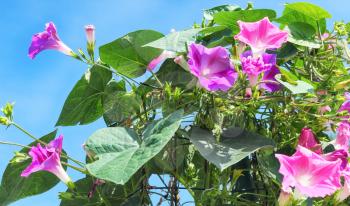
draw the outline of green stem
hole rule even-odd
[[[25,148],[31,148],[28,146],[24,145],[12,142],[2,141],[0,141],[0,144],[9,145],[13,146],[17,146]]]
[[[25,134],[29,136],[31,138],[37,142],[38,142],[44,145],[47,145],[47,143],[37,138],[33,135],[27,131],[19,125],[17,123],[13,122],[10,124],[14,126],[17,128]],[[84,167],[85,165],[85,164],[63,153],[62,154],[61,156],[68,159],[72,161],[80,166]]]
[[[64,165],[66,165],[66,166],[71,168],[84,174],[88,175],[89,174],[86,169],[76,167],[65,162],[60,162]]]
[[[161,82],[152,70],[148,70],[150,71],[152,75],[155,79],[160,87],[160,88],[164,88],[163,84]]]
[[[13,122],[12,121],[11,125],[15,126],[15,127],[24,133],[35,141],[45,145],[46,145],[48,144],[44,142],[37,138],[33,135],[27,131],[19,125],[17,123]]]

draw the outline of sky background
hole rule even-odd
[[[237,4],[245,8],[247,1],[203,0],[136,0],[132,1],[110,0],[101,0],[97,1],[87,0],[63,0],[57,1],[39,0],[18,0],[16,1],[1,1],[0,11],[1,15],[0,22],[1,27],[0,38],[1,47],[0,52],[0,105],[4,105],[7,101],[16,102],[14,116],[16,122],[38,137],[48,133],[55,129],[55,125],[66,97],[87,68],[84,64],[55,51],[49,51],[39,54],[35,60],[30,60],[27,55],[28,48],[32,35],[43,30],[46,22],[53,21],[56,25],[60,38],[73,49],[85,48],[86,43],[84,29],[85,24],[95,24],[96,30],[97,46],[107,43],[129,32],[141,29],[152,29],[167,34],[172,28],[179,30],[188,28],[195,22],[201,22],[203,8],[205,9],[224,4]],[[81,146],[84,142],[95,130],[105,127],[104,122],[100,120],[87,126],[59,127],[59,133],[65,135],[64,148],[70,155],[84,161],[84,153]],[[328,10],[334,16],[329,21],[328,27],[336,20],[350,21],[349,10],[350,4],[348,0],[312,0],[311,2],[319,5]],[[12,204],[11,206],[30,206],[34,201],[36,206],[59,206],[58,192],[67,190],[65,186],[61,183],[45,194],[28,198]],[[0,127],[0,140],[7,140],[27,144],[32,140],[14,128],[7,129]],[[15,147],[0,145],[0,174],[2,174],[8,162],[13,156],[13,152],[21,149]],[[255,8],[273,8],[280,14],[286,1],[274,0],[253,0]],[[69,169],[70,176],[75,180],[80,179],[81,175]]]

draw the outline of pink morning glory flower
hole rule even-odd
[[[343,201],[350,196],[350,167],[348,167],[342,171],[342,175],[344,178],[344,184],[342,188],[340,190],[336,195],[335,198],[338,202],[342,202]]]
[[[322,148],[318,141],[317,140],[313,132],[310,128],[306,128],[306,127],[302,129],[299,137],[298,144],[299,145],[311,150],[318,154],[322,154]]]
[[[189,45],[188,62],[191,73],[198,78],[200,85],[209,91],[215,91],[219,90],[223,91],[227,91],[232,87],[235,82],[237,78],[237,74],[234,67],[231,63],[228,51],[223,47],[218,46],[213,48],[207,48],[199,44],[191,43],[193,44]]]
[[[340,177],[340,160],[334,161],[328,161],[318,154],[308,149],[301,146],[298,146],[295,154],[291,156],[288,156],[280,154],[276,154],[276,157],[279,161],[281,165],[279,171],[283,176],[282,189],[286,192],[291,193],[294,188],[295,193],[304,197],[324,197],[332,194],[336,191],[341,188]]]
[[[279,29],[278,27],[274,25],[269,21],[268,17],[266,17],[261,20],[256,22],[251,22],[253,23],[238,21],[240,29],[240,33],[236,35],[235,34],[235,38],[242,42],[249,45],[253,52],[254,57],[258,56],[265,52],[266,49],[274,49],[279,48],[287,41],[288,33]]]
[[[346,99],[343,104],[342,104],[338,110],[338,112],[347,111],[348,111],[349,114],[350,112],[350,94],[349,92],[345,92],[344,95],[345,99]]]
[[[336,149],[342,149],[346,151],[350,150],[349,149],[350,131],[350,123],[347,121],[343,121],[339,123],[337,130],[337,134],[334,146],[335,146]]]
[[[274,64],[271,69],[265,72],[261,80],[263,81],[261,82],[267,82],[265,83],[261,83],[260,82],[259,87],[264,89],[269,92],[273,92],[277,91],[281,89],[281,84],[275,79],[275,75],[280,74],[280,70]]]
[[[261,73],[263,73],[262,81],[266,82],[268,83],[263,83],[259,86],[265,89],[270,92],[276,91],[280,89],[280,85],[275,79],[275,75],[280,73],[278,68],[276,66],[276,55],[274,54],[270,54],[264,53],[261,55],[257,57],[253,57],[252,53],[253,52],[249,50],[241,54],[240,59],[241,60],[243,73],[247,74],[248,78],[250,82],[250,86],[255,86],[258,82],[258,78]]]
[[[37,146],[32,147],[28,154],[32,157],[32,162],[21,174],[22,177],[27,177],[36,172],[41,171],[47,171],[54,174],[63,182],[67,185],[71,183],[71,179],[70,178],[62,166],[60,159],[61,151],[62,153],[62,147],[63,137],[62,135],[50,142],[47,146],[43,147],[38,143]]]
[[[66,45],[62,42],[57,34],[57,31],[55,26],[53,22],[46,23],[46,27],[45,31],[33,35],[31,44],[29,48],[29,58],[34,59],[37,54],[44,50],[50,50],[48,49],[57,50],[65,54],[70,56],[74,56],[74,52]]]
[[[342,149],[339,149],[334,151],[323,155],[324,158],[329,161],[336,161],[340,160],[341,161],[340,170],[342,171],[347,168],[348,164],[348,152]]]

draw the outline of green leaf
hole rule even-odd
[[[107,83],[111,80],[112,76],[111,72],[95,64],[91,69],[88,70],[76,84],[71,92],[65,102],[59,118],[55,126],[72,126],[78,124],[84,125],[92,122],[96,120],[102,116],[103,112],[102,100]]]
[[[232,128],[227,130],[222,134],[222,138],[220,142],[217,142],[215,138],[210,131],[196,127],[194,127],[191,134],[190,139],[195,147],[205,159],[217,166],[221,171],[238,162],[246,157],[252,153],[260,149],[260,148],[273,147],[273,141],[258,134],[240,129],[241,128]]]
[[[105,98],[103,102],[104,112],[104,120],[106,121],[107,125],[110,125],[116,123],[121,123],[127,119],[129,117],[140,112],[140,109],[142,102],[141,98],[132,91],[131,92],[117,91],[112,91],[108,93],[107,92]]]
[[[279,183],[282,182],[282,176],[278,171],[280,167],[279,161],[277,159],[274,155],[274,154],[273,150],[267,149],[266,150],[262,150],[257,153],[257,158],[259,165],[262,169],[266,175],[267,175],[274,179],[277,184],[281,184]]]
[[[290,32],[290,33],[288,37],[288,41],[297,45],[303,46],[311,48],[318,48],[322,47],[320,42],[316,42],[314,38],[316,33],[316,32],[315,28],[311,25],[307,23],[301,22],[293,22],[288,25]]]
[[[31,196],[40,194],[45,192],[49,190],[61,181],[54,175],[48,172],[43,171],[34,173],[26,178],[20,176],[23,170],[31,163],[31,159],[20,162],[12,163],[8,164],[3,174],[2,180],[0,188],[0,206],[5,206],[11,203],[24,198]],[[48,143],[55,138],[57,130],[56,130],[40,138],[41,140]],[[24,148],[19,152],[24,153],[28,153],[30,149]],[[28,146],[32,146],[37,144],[37,142],[33,142]],[[65,162],[66,160],[61,159]]]
[[[276,13],[274,10],[264,9],[255,9],[253,10],[249,10],[231,11],[227,11],[221,12],[214,14],[214,20],[217,24],[222,25],[227,27],[233,31],[233,33],[238,33],[239,31],[239,27],[237,23],[238,19],[239,20],[246,22],[254,22],[262,19],[265,17],[269,17],[270,20],[272,20],[276,17]]]
[[[164,50],[178,52],[186,52],[187,50],[186,45],[190,43],[191,42],[195,41],[195,37],[202,29],[197,28],[195,29],[191,29],[177,32],[173,32],[169,34],[164,37],[144,45],[144,47],[149,47],[158,48]]]
[[[283,45],[280,49],[278,49],[276,53],[277,53],[277,58],[280,59],[290,59],[292,58],[297,54],[298,50],[295,45],[289,42],[287,42],[287,43]]]
[[[204,10],[203,15],[206,20],[212,20],[214,19],[213,15],[219,12],[226,11],[232,11],[241,10],[241,8],[239,6],[235,5],[219,5],[221,6],[217,6],[209,9]]]
[[[148,171],[154,174],[168,174],[174,171],[175,163],[173,160],[173,154],[171,151],[175,150],[176,154],[176,165],[177,171],[182,171],[184,168],[184,163],[187,159],[185,158],[188,153],[188,144],[187,146],[188,141],[187,140],[185,141],[177,137],[176,137],[169,141],[168,143],[163,149],[160,153],[159,153],[150,161],[147,164]],[[176,143],[176,148],[175,145],[175,138],[177,138]]]
[[[182,67],[175,63],[173,59],[167,59],[161,66],[159,70],[156,74],[156,75],[161,82],[166,82],[171,83],[172,86],[180,87],[185,88],[193,78],[193,77],[189,72],[184,70]]]
[[[294,44],[301,46],[303,46],[311,48],[320,48],[321,46],[321,44],[313,40],[305,40],[295,39],[294,37],[290,36],[288,36],[288,41]]]
[[[102,205],[102,203],[100,199],[96,193],[92,198],[88,199],[88,194],[91,189],[93,185],[93,182],[91,177],[87,177],[77,181],[74,183],[76,187],[77,191],[73,193],[72,192],[68,190],[65,192],[60,194],[61,201],[60,206],[78,206],[98,205]]]
[[[301,22],[293,22],[289,24],[288,27],[290,31],[292,36],[296,39],[300,39],[307,40],[313,39],[316,32],[315,28],[313,28],[313,26],[307,23]]]
[[[294,83],[292,84],[286,81],[282,80],[282,76],[281,74],[277,74],[275,77],[275,79],[279,82],[294,94],[312,93],[314,92],[314,89],[312,85],[304,81],[298,80],[294,81]]]
[[[100,57],[103,62],[108,64],[120,73],[131,78],[138,77],[142,75],[146,72],[146,68],[150,61],[160,55],[161,50],[153,48],[147,47],[143,47],[143,45],[156,40],[164,36],[162,34],[156,31],[150,30],[137,30],[139,31],[132,32],[110,43],[104,45],[99,48]]]
[[[317,21],[326,18],[330,18],[332,17],[331,14],[322,8],[316,5],[306,2],[297,2],[295,3],[289,3],[285,5],[285,8],[290,10],[291,11],[295,11],[299,12],[316,20]]]
[[[101,129],[94,133],[86,142],[86,148],[96,156],[98,160],[86,166],[89,172],[95,177],[113,182],[117,184],[124,184],[146,163],[160,152],[174,135],[180,125],[183,111],[177,111],[167,117],[156,122],[147,127],[143,134],[142,143],[137,135],[133,130],[120,127],[107,128]]]
[[[288,25],[294,22],[301,22],[306,23],[312,25],[317,32],[320,26],[320,28],[321,33],[324,33],[326,29],[326,21],[325,19],[321,19],[317,21],[311,17],[307,15],[296,10],[288,9],[290,8],[286,7],[283,12],[283,15],[277,19],[275,21],[284,25]]]

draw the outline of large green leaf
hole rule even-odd
[[[297,80],[292,82],[291,83],[283,79],[284,78],[281,74],[277,74],[275,77],[275,79],[279,82],[294,94],[312,93],[314,92],[314,89],[312,85],[306,82],[301,80]]]
[[[216,13],[224,11],[232,11],[241,10],[241,8],[239,6],[235,5],[219,5],[221,6],[217,6],[209,9],[204,10],[203,15],[206,20],[212,20],[214,19],[213,15]]]
[[[288,25],[295,22],[299,22],[306,23],[312,25],[315,30],[318,31],[320,28],[321,33],[325,32],[326,28],[326,20],[324,19],[315,20],[315,19],[297,10],[290,9],[287,7],[286,7],[283,12],[283,15],[274,21],[276,21],[284,25]]]
[[[153,59],[160,55],[161,50],[153,48],[147,47],[143,47],[143,45],[156,40],[164,36],[162,34],[156,31],[150,30],[137,30],[139,31],[132,32],[110,43],[104,45],[99,48],[100,57],[102,61],[110,65],[116,70],[122,74],[132,78],[138,77],[144,74],[149,63]]]
[[[183,111],[177,111],[167,117],[156,122],[148,126],[145,131],[141,140],[133,130],[120,127],[107,128],[101,129],[94,133],[86,142],[86,148],[91,152],[95,154],[98,160],[86,166],[89,172],[97,178],[107,180],[119,184],[124,184],[146,163],[163,149],[175,133],[180,125]]]
[[[311,48],[320,48],[322,43],[315,41],[315,37],[316,31],[314,27],[310,24],[302,22],[293,22],[288,25],[290,32],[290,33],[288,37],[288,41],[294,44]]]
[[[195,147],[205,159],[217,166],[221,170],[223,170],[234,164],[238,162],[252,153],[262,148],[269,147],[273,147],[273,141],[258,134],[240,129],[241,128],[232,128],[225,131],[222,135],[221,141],[217,142],[216,138],[215,138],[210,131],[196,127],[195,126],[192,130],[190,138]]]
[[[331,14],[322,8],[316,5],[306,2],[297,2],[295,3],[289,3],[285,5],[285,8],[290,10],[291,11],[296,11],[308,16],[316,20],[317,21],[326,18],[330,18],[332,17]]]
[[[142,102],[140,98],[136,93],[132,91],[128,92],[122,86],[118,86],[120,82],[111,81],[108,85],[105,91],[105,98],[103,99],[104,115],[104,119],[108,126],[109,125],[117,123],[118,124],[125,120],[129,117],[140,112],[140,107]]]
[[[54,175],[48,172],[39,172],[31,174],[29,177],[25,178],[20,176],[23,170],[31,163],[31,158],[22,162],[18,162],[12,161],[15,163],[9,163],[4,171],[0,188],[0,206],[5,206],[11,203],[24,198],[31,196],[40,194],[45,192],[49,190],[57,184],[60,180]],[[49,142],[55,138],[57,130],[52,132],[39,139],[45,142]],[[28,153],[29,149],[25,148],[20,151],[22,153]],[[33,142],[28,146],[32,146],[37,144],[37,142]]]
[[[111,72],[99,66],[95,65],[90,69],[88,70],[76,84],[71,92],[65,102],[59,118],[56,124],[58,126],[70,126],[78,124],[87,124],[92,122],[96,120],[102,116],[103,112],[102,100],[107,83],[111,80],[112,76]]]
[[[274,10],[266,9],[255,9],[253,10],[249,10],[231,11],[227,11],[221,12],[214,14],[214,20],[217,24],[222,25],[227,27],[233,31],[233,33],[238,33],[239,31],[239,27],[237,23],[238,19],[239,20],[246,22],[254,22],[260,20],[265,17],[269,17],[270,21],[276,17],[276,13]]]
[[[186,52],[187,50],[186,45],[190,43],[191,42],[195,41],[195,37],[202,29],[197,28],[195,29],[191,29],[182,31],[174,32],[171,33],[162,38],[159,39],[144,45],[145,47],[149,47],[158,48],[164,50],[172,51],[177,52]]]

